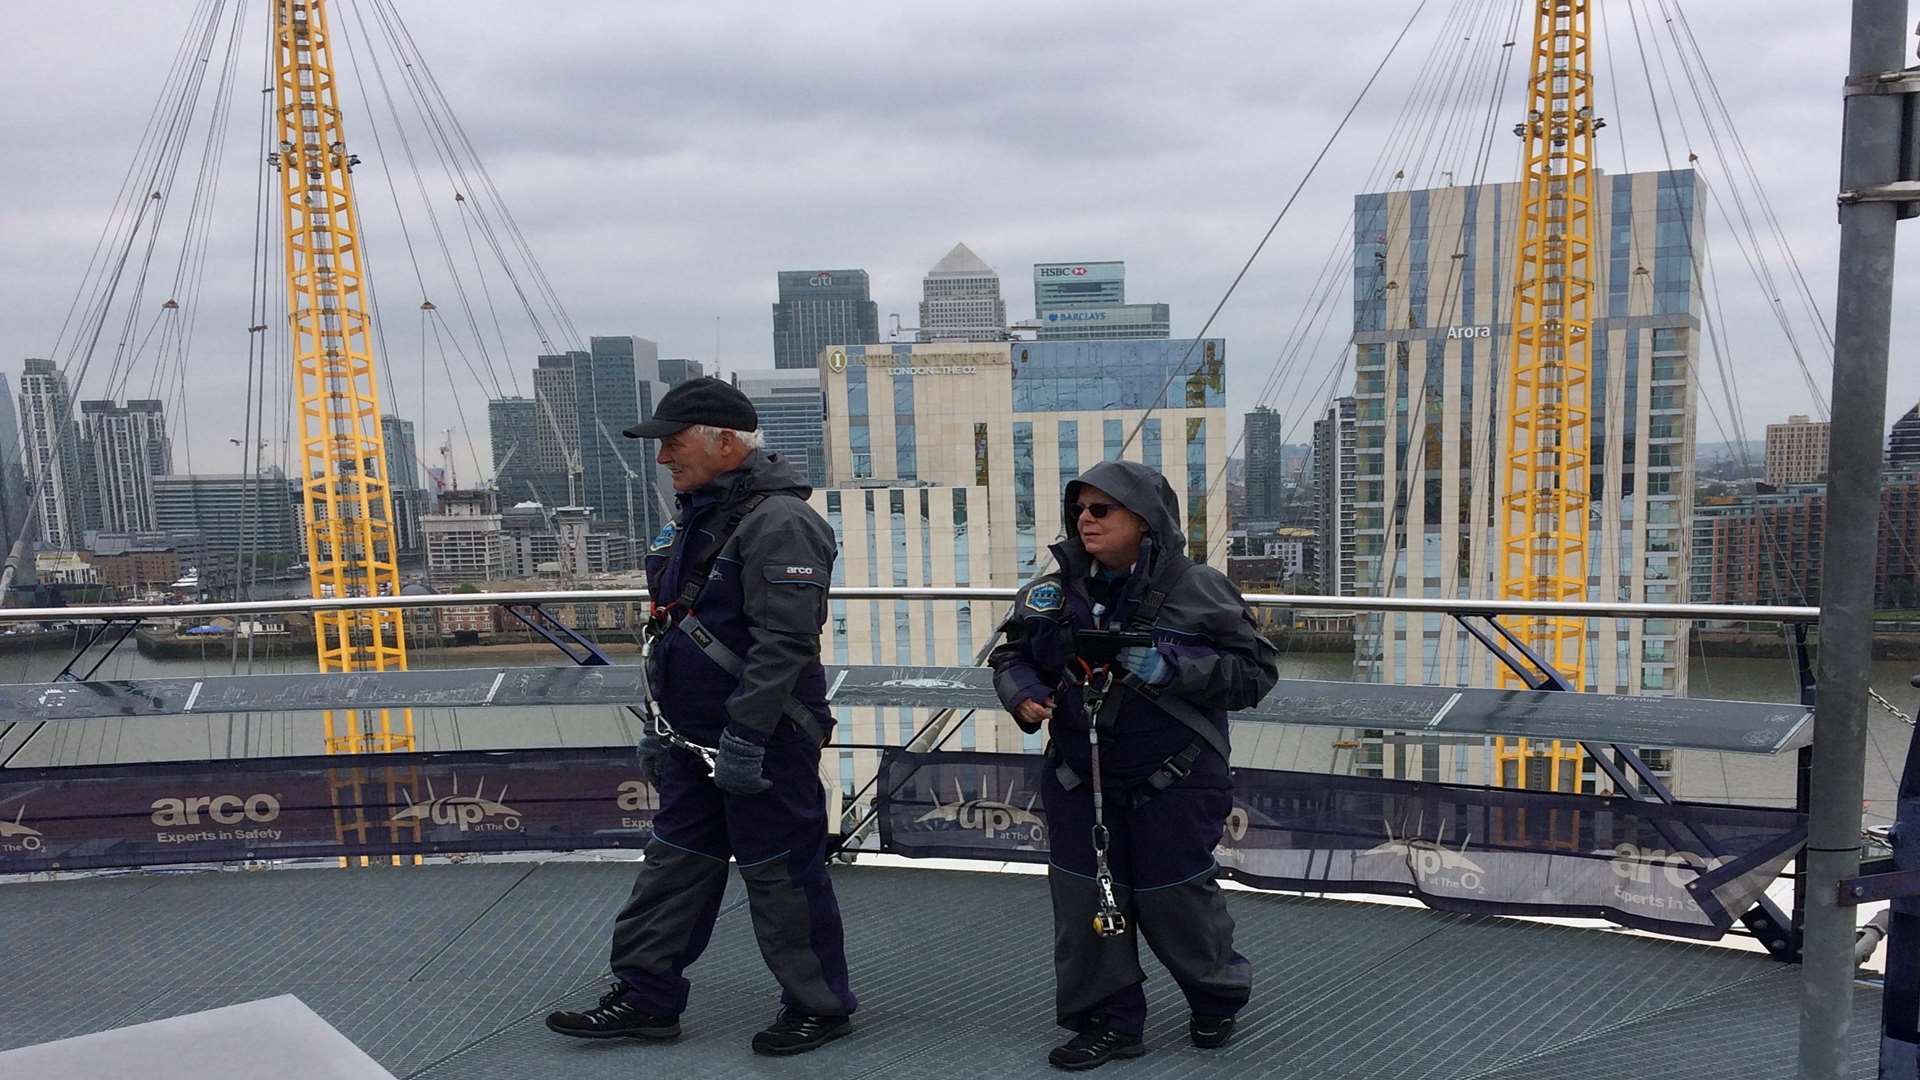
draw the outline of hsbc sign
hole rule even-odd
[[[1041,266],[1036,269],[1037,276],[1044,278],[1061,277],[1078,277],[1085,276],[1090,272],[1086,266]]]

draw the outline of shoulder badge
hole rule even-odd
[[[649,553],[663,552],[671,548],[677,534],[677,523],[669,521],[649,543]]]
[[[1046,614],[1060,610],[1064,602],[1062,589],[1057,583],[1043,582],[1032,587],[1025,596],[1025,603],[1028,609],[1036,613]]]

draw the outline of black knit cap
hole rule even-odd
[[[738,389],[716,378],[702,377],[682,383],[668,391],[656,405],[651,418],[625,430],[624,435],[631,438],[664,439],[694,425],[707,425],[716,428],[748,432],[756,431],[758,427],[757,413],[751,401]]]

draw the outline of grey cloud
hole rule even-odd
[[[403,3],[405,17],[583,333],[643,333],[671,354],[713,359],[716,315],[726,368],[767,366],[774,271],[803,266],[861,266],[871,270],[881,310],[914,322],[920,273],[961,239],[1001,271],[1011,314],[1030,307],[1029,264],[1057,257],[1125,257],[1134,298],[1173,304],[1177,333],[1195,333],[1411,9],[1407,0],[1207,5],[983,4],[965,7],[861,4]],[[118,1],[86,19],[53,4],[16,11],[18,56],[0,67],[0,96],[23,104],[0,118],[11,166],[0,178],[1,371],[51,343],[185,13]],[[1686,4],[1823,309],[1832,307],[1833,211],[1845,13],[1837,6],[1777,0],[1730,5]],[[1434,2],[1213,330],[1230,338],[1232,406],[1251,407],[1439,28],[1445,4]],[[368,164],[357,172],[401,409],[433,430],[455,420],[432,343],[423,387],[415,284],[379,165],[394,167],[430,297],[464,327],[386,118],[378,116],[387,161],[380,162],[357,81],[347,79],[350,134]],[[201,460],[219,460],[239,399],[234,356],[243,355],[253,150],[239,137],[230,151],[189,398]],[[1809,409],[1800,376],[1716,211],[1710,238],[1749,425]],[[1628,35],[1613,40],[1620,95],[1602,86],[1602,108],[1635,169],[1663,165],[1637,54]],[[495,266],[488,277],[522,391],[537,343]],[[1433,139],[1418,177],[1468,171],[1484,99],[1455,125],[1471,138]],[[1517,73],[1498,114],[1490,179],[1512,175]],[[449,182],[433,168],[426,182],[461,267],[471,268]],[[1689,140],[1666,115],[1675,156],[1693,147],[1716,186],[1727,177],[1694,116]],[[1342,291],[1306,387],[1335,361],[1351,309]],[[1920,371],[1895,359],[1892,412],[1920,397]],[[479,425],[485,396],[452,360],[466,418]],[[259,53],[249,47],[239,86],[255,86]],[[1603,166],[1618,169],[1619,141],[1603,146]],[[1904,297],[1920,269],[1908,246]],[[1895,341],[1917,329],[1906,303]],[[1415,164],[1409,149],[1389,156],[1389,169]]]

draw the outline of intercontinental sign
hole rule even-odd
[[[1005,351],[946,352],[911,354],[896,354],[889,352],[859,353],[849,354],[845,349],[835,348],[827,356],[828,368],[836,374],[845,372],[850,363],[855,366],[889,369],[894,377],[911,376],[973,375],[983,366],[1009,366],[1009,357]]]

